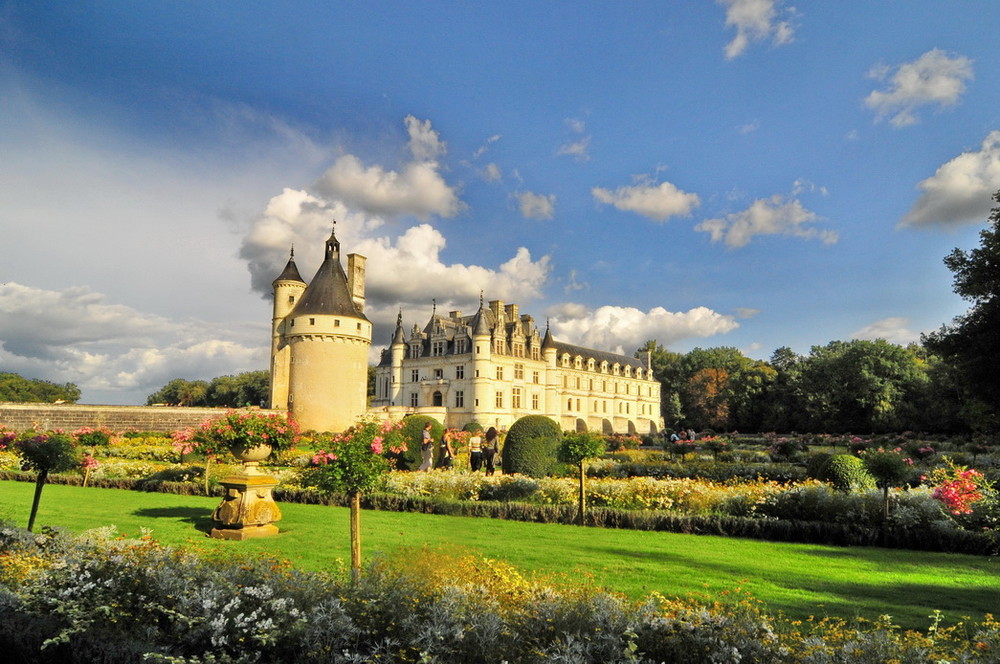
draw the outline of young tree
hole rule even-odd
[[[587,460],[599,457],[606,451],[606,444],[604,439],[601,435],[591,432],[581,432],[568,435],[564,438],[557,451],[558,458],[562,462],[578,466],[579,476],[578,515],[579,525],[585,525],[586,500],[585,495],[585,481]]]
[[[875,450],[866,450],[861,457],[866,469],[875,480],[877,487],[883,490],[883,526],[887,525],[890,506],[889,495],[889,489],[901,486],[908,481],[913,474],[912,467],[912,460],[903,456],[900,450],[885,450],[881,448]]]
[[[78,467],[81,459],[79,447],[70,435],[59,432],[38,432],[31,430],[19,434],[13,444],[14,450],[28,466],[37,472],[36,485],[27,530],[32,532],[35,521],[42,491],[49,473],[66,471]]]
[[[966,402],[966,416],[974,428],[990,431],[1000,428],[1000,355],[997,351],[1000,346],[1000,207],[994,207],[987,221],[987,227],[980,232],[980,246],[968,252],[956,248],[944,259],[944,263],[954,275],[953,291],[971,303],[971,309],[939,330],[923,337],[924,344],[932,351],[943,357],[957,368]],[[1000,204],[1000,190],[992,197]]]
[[[363,417],[342,434],[330,436],[328,449],[322,450],[312,457],[310,466],[302,471],[300,479],[304,486],[313,487],[325,494],[344,493],[349,497],[352,580],[357,581],[361,568],[360,496],[377,488],[385,475],[392,468],[386,454],[398,454],[406,449],[401,433],[401,424],[388,422],[382,423],[370,417]]]

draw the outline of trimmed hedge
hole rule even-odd
[[[585,526],[749,538],[762,540],[845,546],[871,546],[992,556],[1000,555],[1000,543],[991,531],[978,532],[952,529],[890,527],[885,530],[860,525],[813,521],[723,516],[679,515],[663,511],[637,510],[592,507],[587,511]],[[577,524],[577,509],[571,505],[542,505],[523,503],[444,500],[429,496],[403,496],[375,493],[361,496],[362,507],[373,510],[490,518],[541,523]],[[138,480],[98,480],[93,486],[186,495],[202,495],[201,487],[185,483]],[[346,507],[350,504],[346,495],[323,495],[313,491],[278,486],[272,492],[278,502],[332,505]],[[51,483],[80,486],[83,480],[78,476],[55,475],[48,478]],[[34,481],[34,473],[12,472],[0,472],[0,480]],[[215,486],[211,495],[222,497],[223,487]]]
[[[548,476],[558,463],[557,452],[563,433],[559,424],[550,418],[540,415],[530,415],[521,418],[514,422],[507,434],[502,451],[503,471],[506,475],[517,473],[537,478]]]

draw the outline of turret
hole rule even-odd
[[[289,259],[280,275],[272,282],[273,294],[272,337],[270,363],[271,373],[270,408],[288,409],[288,383],[290,351],[283,338],[284,320],[294,307],[306,286],[300,275],[294,260],[294,248],[291,248]]]

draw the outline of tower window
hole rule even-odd
[[[309,320],[309,324],[311,325],[315,325],[315,318],[310,318]]]
[[[288,295],[288,302],[289,304],[293,304],[295,301],[295,299],[294,295],[290,295],[289,297]]]
[[[334,327],[340,327],[340,325],[341,321],[338,319],[334,319]]]

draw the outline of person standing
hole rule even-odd
[[[454,434],[452,429],[446,429],[443,434],[440,443],[440,458],[438,468],[445,469],[450,469],[453,465],[454,453],[454,449],[452,445]]]
[[[433,463],[433,458],[434,444],[431,432],[432,422],[427,422],[421,433],[421,450],[422,462],[418,470],[421,471],[430,471]]]
[[[469,440],[470,458],[470,465],[472,472],[478,472],[482,466],[483,462],[483,444],[481,432],[477,430],[472,432],[472,435]]]
[[[499,453],[499,434],[495,427],[491,427],[487,430],[483,446],[482,453],[486,471],[484,472],[488,476],[492,476],[495,471],[496,458]]]

